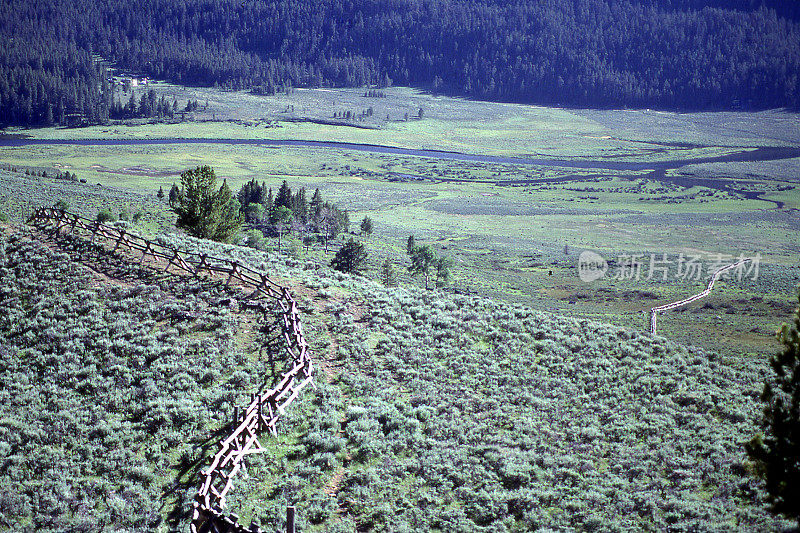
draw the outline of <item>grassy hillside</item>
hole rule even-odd
[[[1,147],[1,166],[19,171],[0,170],[0,211],[19,221],[34,207],[66,198],[72,210],[93,219],[100,208],[146,214],[135,230],[156,233],[174,228],[174,214],[155,195],[161,186],[166,192],[184,170],[209,163],[234,191],[253,178],[276,190],[285,179],[292,188],[320,189],[325,199],[349,210],[354,229],[364,215],[375,221],[375,231],[366,241],[370,255],[367,275],[376,279],[385,258],[395,264],[401,285],[420,284],[406,273],[405,241],[410,234],[454,261],[452,288],[545,311],[645,330],[649,328],[649,308],[701,292],[708,280],[711,265],[721,257],[761,256],[757,279],[726,280],[704,301],[663,315],[658,332],[677,342],[697,345],[726,354],[771,354],[779,348],[773,333],[796,306],[792,296],[800,278],[800,224],[795,212],[800,206],[800,158],[749,162],[701,163],[660,172],[581,170],[560,167],[446,160],[341,149],[210,144]],[[678,113],[653,110],[586,110],[482,102],[432,95],[404,87],[386,88],[386,98],[368,98],[362,89],[307,89],[265,96],[208,88],[191,88],[160,82],[147,86],[182,107],[188,99],[204,103],[193,122],[21,130],[16,133],[40,139],[88,139],[207,138],[336,141],[456,151],[473,154],[653,163],[715,156],[762,147],[796,147],[800,141],[797,113],[775,110],[756,113]],[[674,274],[647,279],[649,261],[666,253],[675,268],[680,257],[698,257],[705,265],[697,280]],[[610,262],[605,279],[585,284],[576,273],[581,251],[596,251]],[[373,129],[321,123],[346,110],[355,111],[374,105]],[[315,246],[305,251],[296,232],[288,248],[305,259],[328,265],[332,255]],[[619,264],[636,254],[644,259],[643,279],[619,279]],[[74,172],[85,184],[52,179],[54,172]],[[266,247],[277,249],[277,239],[266,239]],[[47,171],[49,178],[24,174]]]
[[[276,191],[285,178],[292,188],[321,189],[323,197],[350,211],[354,231],[364,215],[375,220],[375,231],[366,241],[369,253],[368,275],[376,279],[385,258],[396,264],[402,285],[420,284],[406,275],[406,238],[411,234],[454,260],[454,288],[551,312],[642,329],[649,328],[649,308],[699,292],[706,286],[710,266],[720,254],[762,256],[758,279],[727,280],[705,301],[665,315],[659,324],[662,334],[681,343],[695,344],[724,353],[770,354],[779,348],[773,333],[794,307],[792,295],[799,280],[800,223],[792,210],[800,204],[800,190],[795,182],[763,180],[749,186],[765,191],[763,197],[787,202],[783,210],[766,201],[698,184],[679,185],[640,174],[574,176],[563,182],[545,180],[567,178],[563,169],[439,161],[420,158],[299,148],[295,150],[255,147],[176,145],[169,147],[35,147],[2,149],[2,156],[18,167],[16,172],[0,169],[0,211],[19,221],[36,206],[67,200],[72,211],[93,219],[101,208],[145,214],[134,230],[153,233],[174,230],[174,215],[156,193],[161,186],[167,192],[182,170],[210,163],[236,192],[248,179],[263,180]],[[576,273],[580,252],[589,249],[618,264],[623,255],[639,254],[645,262],[641,279],[611,279],[619,270],[612,266],[605,280],[585,284]],[[675,270],[679,254],[701,257],[705,266],[699,279],[680,277]],[[289,250],[325,265],[332,257],[319,246],[306,251],[297,232],[291,236]],[[647,279],[650,256],[668,253],[675,275]],[[87,183],[24,174],[30,169],[31,174],[69,169]],[[793,160],[785,160],[772,170],[790,180]],[[489,180],[533,180],[529,184],[517,186],[479,182]],[[747,180],[714,178],[704,177],[745,189]],[[425,178],[394,181],[390,172]],[[266,239],[268,248],[277,249],[277,239]],[[722,328],[728,333],[722,337],[712,334]],[[462,177],[464,182],[437,181]]]
[[[485,531],[574,530],[780,530],[790,524],[771,518],[760,501],[756,483],[746,474],[742,445],[755,431],[760,384],[767,370],[766,360],[722,356],[617,327],[564,318],[486,299],[406,288],[391,289],[299,261],[256,251],[167,236],[182,247],[235,258],[291,284],[304,313],[306,332],[321,370],[317,392],[306,391],[268,453],[248,461],[248,476],[236,480],[229,509],[266,527],[280,527],[285,504],[297,504],[303,531],[393,530]],[[86,271],[61,252],[67,248],[36,244],[33,233],[6,231],[0,253],[2,288],[0,319],[3,404],[0,527],[16,530],[118,529],[167,529],[170,512],[178,517],[193,489],[191,475],[213,432],[222,429],[234,404],[271,374],[268,362],[255,357],[258,327],[217,288],[159,278],[120,263],[99,273]],[[88,260],[94,256],[75,246],[70,253]]]
[[[69,255],[38,242],[35,235],[22,231],[10,235],[8,230],[0,242],[0,372],[2,404],[0,420],[0,528],[14,531],[119,530],[152,530],[173,515],[180,516],[196,488],[192,477],[211,437],[228,422],[234,404],[242,404],[248,388],[272,376],[272,369],[253,346],[254,317],[242,311],[216,286],[184,282],[172,276],[158,277],[124,261],[98,260],[94,252],[68,244]],[[77,256],[89,261],[95,270],[88,270],[70,259]]]

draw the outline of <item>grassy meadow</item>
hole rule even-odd
[[[133,262],[117,259],[77,240],[46,244],[29,229],[18,230],[2,225],[0,239],[0,376],[3,402],[0,411],[0,447],[3,451],[0,511],[0,529],[11,531],[98,531],[102,530],[163,531],[183,520],[197,483],[197,459],[212,451],[212,435],[225,427],[234,405],[243,404],[247,387],[272,378],[276,368],[260,350],[263,332],[259,314],[239,308],[218,284],[201,283],[144,270]]]
[[[1,171],[0,200],[11,215],[62,199],[90,217],[103,207],[146,212],[139,229],[150,232],[168,231],[171,225],[169,207],[154,196],[161,186],[167,192],[183,170],[209,163],[234,191],[253,178],[276,188],[286,179],[292,187],[320,188],[325,198],[350,211],[354,231],[363,215],[376,221],[375,233],[366,240],[370,255],[370,276],[376,277],[379,265],[387,258],[394,262],[402,283],[415,283],[405,273],[405,238],[412,233],[455,261],[454,290],[483,294],[571,316],[591,318],[646,330],[649,307],[700,292],[706,279],[658,281],[619,279],[584,283],[577,277],[577,260],[581,250],[599,251],[608,261],[629,254],[699,255],[710,264],[715,256],[761,255],[762,275],[777,279],[766,293],[760,283],[725,282],[707,302],[667,315],[660,322],[663,333],[684,342],[727,350],[769,353],[777,347],[772,334],[787,314],[798,279],[798,183],[799,158],[749,163],[710,163],[689,165],[658,175],[650,171],[617,171],[443,160],[341,149],[208,144],[123,146],[33,146],[0,148],[0,163],[18,172]],[[18,131],[36,138],[243,138],[329,140],[460,151],[481,154],[605,159],[612,161],[664,161],[724,154],[739,150],[795,142],[797,116],[786,112],[695,114],[665,113],[651,110],[589,111],[488,103],[432,96],[402,88],[387,88],[385,98],[364,98],[362,90],[299,90],[271,97],[179,87],[157,82],[155,89],[169,98],[200,100],[201,110],[182,122]],[[315,123],[344,108],[355,108],[374,105],[371,128]],[[25,175],[27,171],[73,171],[85,184]],[[293,250],[323,264],[331,259],[320,250],[307,250],[295,243]],[[749,305],[753,297],[764,298],[764,308]],[[424,108],[422,120],[412,111]],[[715,333],[721,327],[730,328],[721,336]],[[680,180],[702,178],[697,184]]]
[[[649,110],[603,112],[476,101],[432,95],[401,87],[384,88],[385,98],[365,98],[365,89],[298,89],[272,96],[259,96],[244,92],[219,91],[212,88],[186,88],[156,81],[147,87],[134,89],[138,97],[151,88],[171,101],[177,100],[179,111],[189,100],[201,103],[199,111],[177,114],[172,124],[140,120],[106,126],[71,129],[66,135],[62,128],[42,128],[23,132],[37,138],[220,138],[325,140],[498,155],[541,156],[568,158],[622,158],[633,161],[652,161],[728,154],[731,146],[773,146],[796,142],[795,115],[778,112],[702,114],[663,113]],[[349,110],[357,115],[370,107],[374,110],[371,117],[349,120],[333,118],[335,113]],[[116,97],[125,102],[131,95],[117,90]]]

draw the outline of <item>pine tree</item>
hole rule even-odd
[[[195,169],[186,171],[181,174],[181,186],[176,195],[175,201],[170,203],[174,212],[178,215],[176,225],[187,230],[193,236],[212,239],[223,242],[230,242],[237,233],[243,220],[238,203],[234,198],[225,180],[219,189],[215,190],[216,175],[211,167],[203,166]]]
[[[781,353],[770,358],[770,362],[776,376],[765,384],[761,399],[766,403],[761,424],[764,434],[757,435],[744,447],[754,463],[756,474],[764,480],[772,511],[797,521],[800,527],[800,435],[800,307],[797,307],[792,325],[784,323],[777,337],[784,347]],[[800,291],[797,298],[800,302]]]
[[[171,187],[168,200],[171,207],[174,205],[177,200],[179,192],[179,189],[177,185],[173,183],[172,187]]]
[[[381,280],[384,285],[388,287],[396,285],[396,273],[394,267],[392,263],[389,259],[385,259],[382,265],[381,270]]]
[[[320,190],[319,188],[316,188],[313,196],[309,206],[310,207],[311,215],[315,221],[319,219],[323,205],[323,202]]]
[[[364,244],[355,242],[352,236],[336,254],[330,263],[331,267],[341,272],[357,274],[361,272],[365,267],[367,255]]]
[[[137,110],[136,96],[135,92],[132,92],[131,96],[126,106],[125,110],[125,114],[128,118],[132,118],[136,116]]]
[[[306,199],[306,190],[303,186],[292,198],[292,209],[295,219],[303,224],[307,223],[308,215],[308,203]]]
[[[337,235],[339,232],[350,233],[350,221],[349,214],[348,210],[344,209],[340,209],[334,205],[333,208],[337,218],[338,228]]]
[[[361,222],[360,227],[362,234],[369,236],[373,231],[373,222],[371,218],[365,215]]]
[[[209,238],[222,242],[232,242],[237,235],[241,226],[243,219],[238,202],[233,197],[232,193],[227,184],[227,180],[223,180],[223,183],[218,192],[213,197],[213,208],[212,206],[213,220],[215,225]]]
[[[260,184],[254,179],[244,184],[237,195],[241,206],[244,209],[250,204],[254,203],[259,204],[264,204],[265,198],[264,199],[265,183]]]
[[[66,109],[63,98],[62,98],[57,108],[57,122],[60,124],[64,124],[66,121]]]
[[[406,250],[408,255],[411,256],[416,247],[415,239],[414,235],[410,235],[407,240],[407,245]]]
[[[276,208],[280,206],[290,209],[292,208],[292,192],[286,180],[284,180],[279,190],[275,199],[275,206]]]
[[[265,201],[264,206],[265,206],[265,210],[267,213],[271,213],[273,211],[274,207],[274,196],[272,188],[270,188],[268,192],[268,195]]]

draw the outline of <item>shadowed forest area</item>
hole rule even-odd
[[[785,2],[759,1],[720,2],[715,0],[658,1],[560,0],[515,2],[445,0],[380,2],[372,0],[210,1],[195,0],[135,2],[117,0],[41,1],[11,0],[0,7],[2,47],[0,57],[0,115],[7,124],[28,125],[107,122],[113,105],[108,67],[183,84],[250,90],[263,95],[298,87],[344,87],[410,85],[439,93],[488,100],[586,107],[650,107],[680,109],[755,109],[798,106],[800,45],[797,7]]]

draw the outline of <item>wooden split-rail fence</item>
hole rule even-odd
[[[716,282],[724,272],[736,268],[751,259],[747,258],[721,268],[714,272],[708,284],[707,288],[703,291],[687,298],[679,301],[651,308],[651,333],[655,335],[657,332],[657,313],[663,311],[669,310],[683,306],[705,297],[710,294]]]
[[[71,233],[87,238],[97,244],[106,244],[114,253],[124,251],[141,254],[139,261],[140,266],[149,258],[148,267],[166,260],[165,272],[172,268],[189,274],[199,279],[203,273],[225,276],[227,288],[234,284],[252,292],[245,298],[255,300],[266,298],[276,303],[280,317],[279,321],[285,343],[284,349],[291,366],[281,377],[276,386],[266,392],[252,395],[249,405],[241,411],[235,407],[231,434],[219,441],[219,449],[211,459],[209,466],[201,471],[201,484],[193,503],[191,533],[257,533],[262,531],[255,523],[248,527],[239,524],[237,515],[223,515],[227,495],[237,474],[244,468],[246,456],[266,450],[258,438],[267,431],[275,436],[277,422],[289,406],[306,386],[313,385],[313,364],[303,332],[297,304],[288,289],[269,279],[267,275],[246,267],[235,261],[168,247],[116,227],[87,219],[55,208],[37,208],[29,218],[28,223],[56,234]],[[261,305],[261,309],[266,313],[270,306]]]

